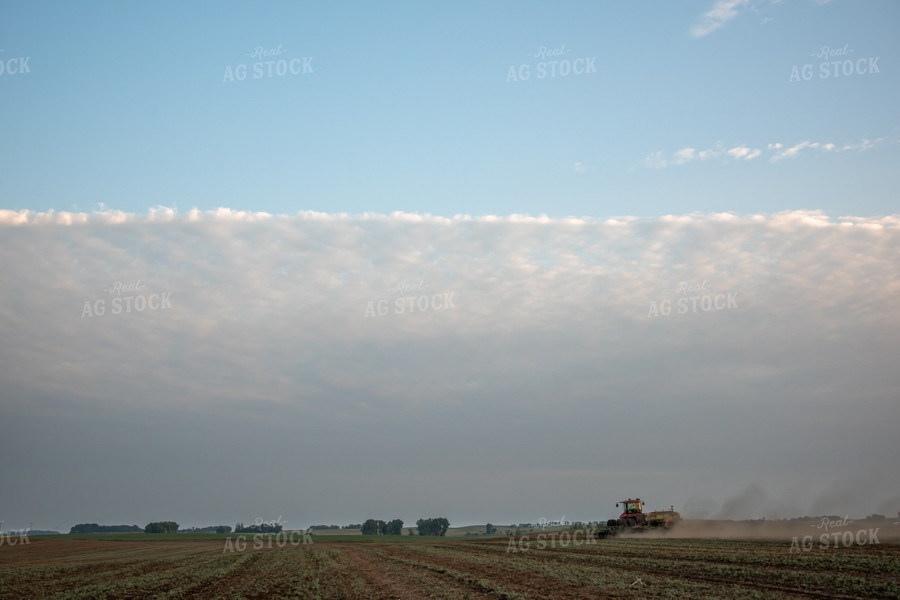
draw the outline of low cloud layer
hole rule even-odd
[[[897,341],[900,330],[900,216],[865,218],[800,211],[761,215],[704,214],[661,217],[655,220],[469,216],[300,214],[291,216],[229,211],[178,213],[162,207],[145,216],[110,211],[90,214],[0,211],[0,365],[0,406],[17,459],[0,467],[4,481],[22,481],[6,498],[10,517],[57,525],[101,518],[134,521],[170,518],[199,525],[282,515],[295,524],[444,514],[453,521],[500,522],[565,514],[577,519],[605,518],[619,496],[643,495],[656,506],[714,499],[709,512],[759,518],[756,502],[724,502],[756,483],[768,494],[765,511],[873,512],[897,497]],[[871,475],[859,493],[847,497],[839,483],[860,470]]]

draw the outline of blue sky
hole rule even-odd
[[[161,519],[199,526],[284,518],[288,527],[444,515],[454,524],[609,519],[623,496],[642,496],[652,509],[674,505],[689,517],[758,518],[900,512],[898,370],[900,255],[898,79],[900,4],[892,1],[702,0],[689,2],[285,3],[5,3],[0,14],[0,379],[0,482],[0,518],[4,527],[67,528],[78,522],[143,524]]]
[[[139,213],[155,206],[208,210],[219,206],[289,215],[304,210],[351,213],[404,211],[450,216],[458,214],[638,215],[819,209],[838,214],[891,215],[898,182],[897,60],[900,7],[894,2],[736,1],[698,2],[462,3],[329,3],[313,2],[197,4],[19,3],[5,6],[0,37],[1,58],[29,57],[29,73],[0,77],[0,108],[8,115],[0,144],[0,205],[7,209],[94,211],[98,206]],[[306,58],[311,72],[225,82],[227,69],[262,60],[247,56],[257,47],[283,50],[268,60]],[[540,47],[565,50],[559,59],[594,58],[595,72],[537,79]],[[864,74],[820,78],[821,47],[849,50],[837,60],[877,58],[874,71],[864,59]],[[659,159],[686,149],[717,151],[719,156],[660,168]],[[805,143],[821,144],[774,163],[770,143],[789,148]],[[790,82],[793,66],[814,65],[814,78]],[[527,65],[533,73],[527,81],[508,81],[509,69]],[[735,147],[763,151],[749,160],[724,154]]]

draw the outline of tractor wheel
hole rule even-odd
[[[631,527],[635,526],[636,524],[636,520],[632,518],[627,518],[626,521],[626,526]]]
[[[607,527],[614,527],[618,526],[618,521],[615,519],[609,519],[607,522]]]

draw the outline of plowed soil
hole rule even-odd
[[[243,551],[231,551],[222,540],[148,541],[106,541],[31,538],[28,543],[0,546],[0,598],[349,598],[372,599],[468,598],[472,599],[721,598],[900,598],[900,546],[892,543],[798,550],[783,542],[681,539],[568,539],[531,536],[510,541],[506,538],[473,541],[364,543],[360,542],[255,545],[251,538]]]

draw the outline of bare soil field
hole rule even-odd
[[[316,542],[309,544],[255,544],[249,537],[245,549],[232,551],[222,540],[140,541],[81,540],[32,538],[27,544],[0,547],[0,599],[39,598],[227,598],[402,599],[441,598],[445,599],[748,598],[900,598],[900,544],[885,542],[822,547],[818,537],[805,548],[789,541],[632,537],[599,540],[556,533],[521,537],[450,541]]]

